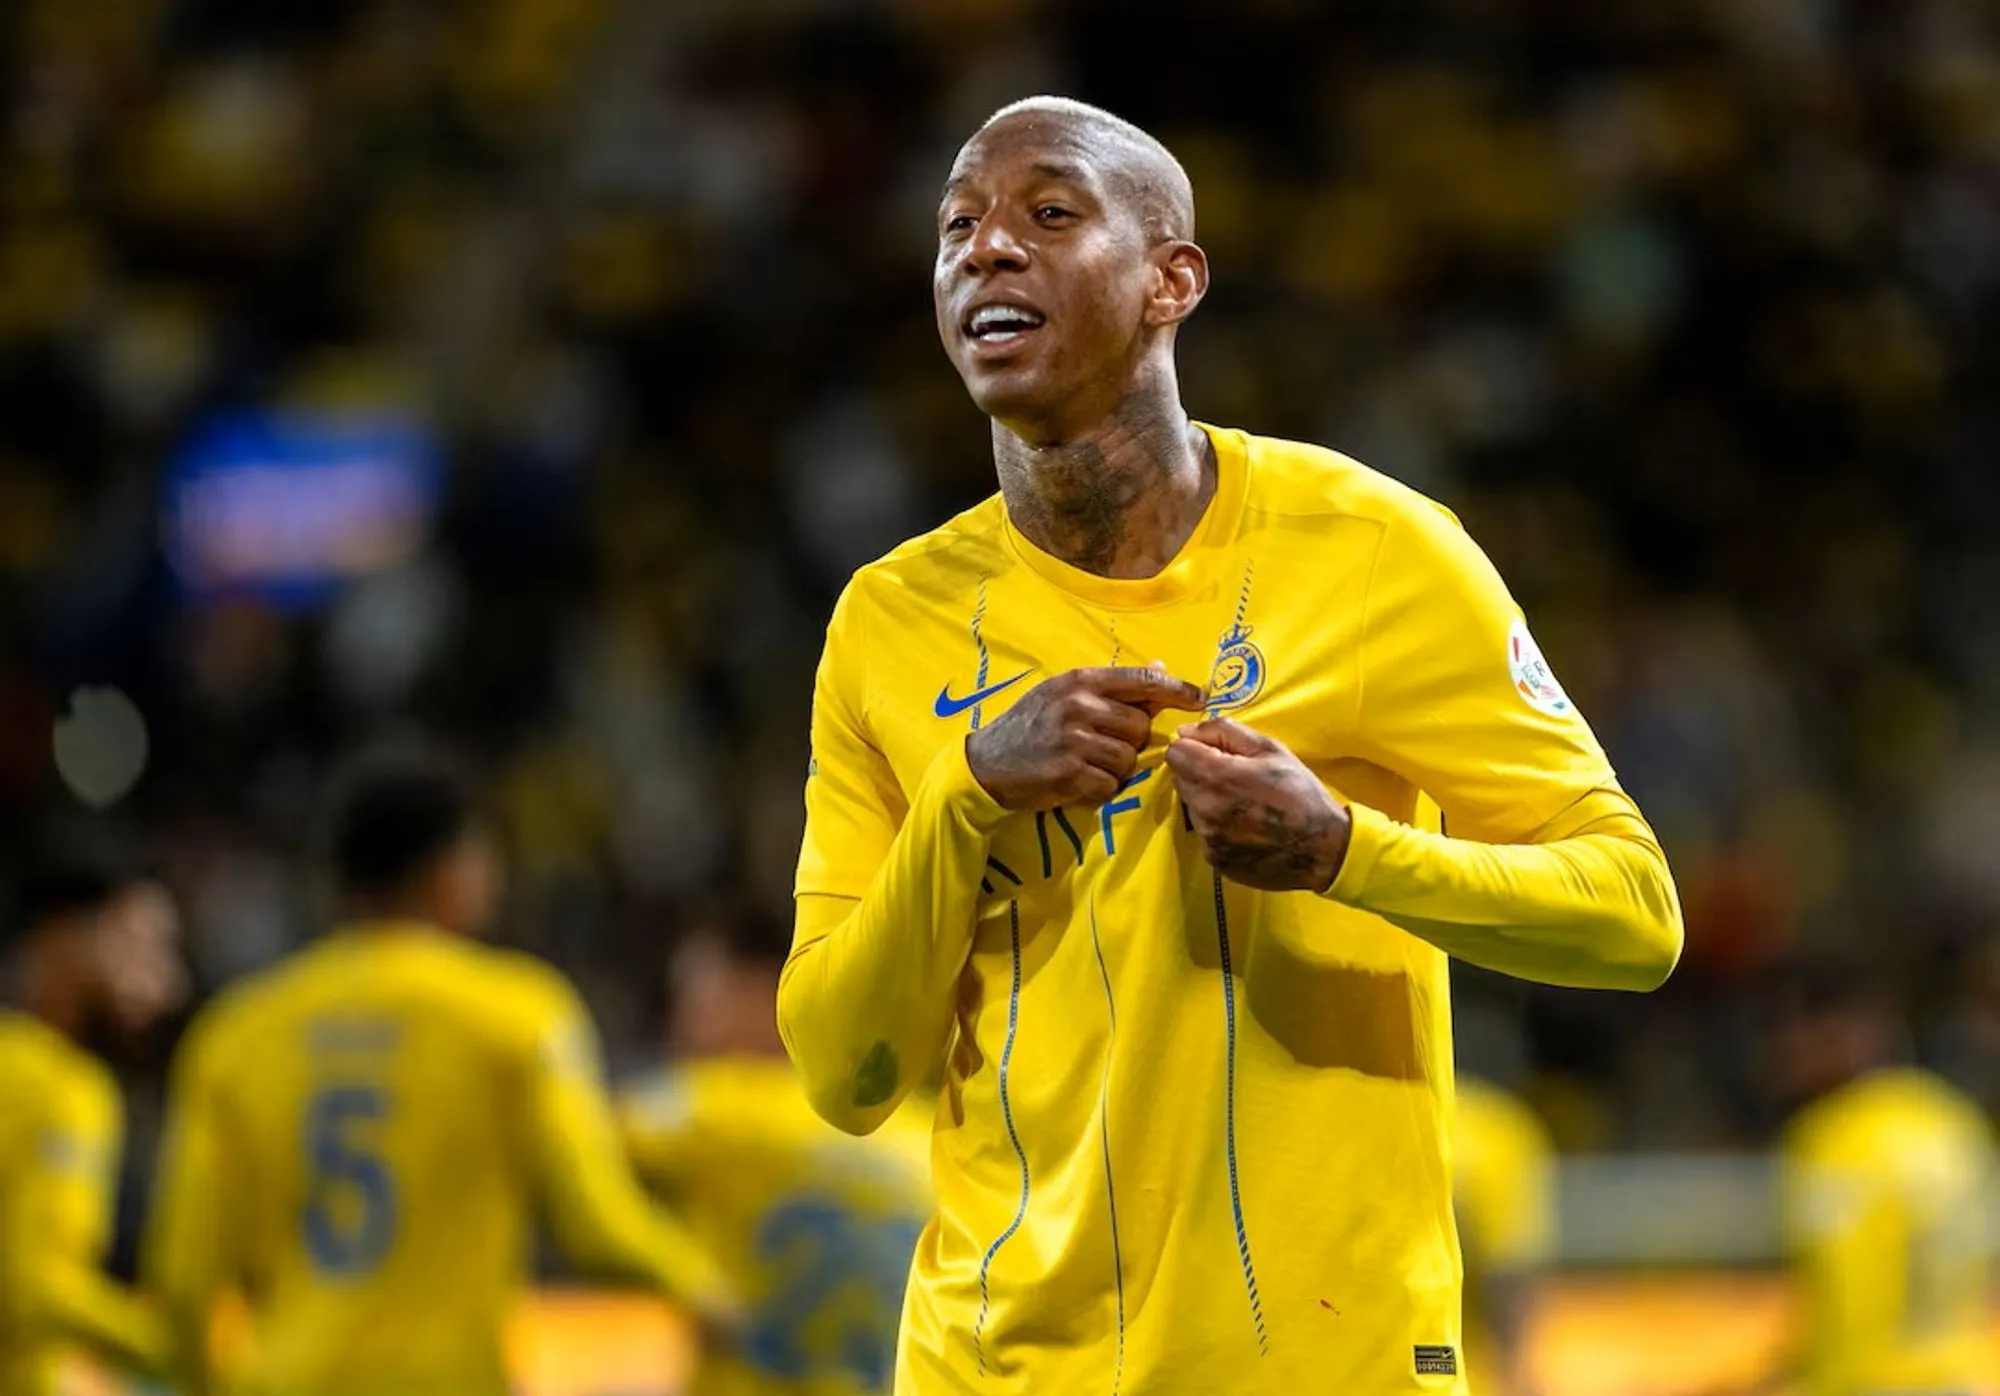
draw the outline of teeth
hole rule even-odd
[[[1042,323],[1043,317],[1037,313],[1020,307],[1000,305],[983,306],[975,311],[970,320],[970,331],[976,336],[999,335],[1033,328]]]

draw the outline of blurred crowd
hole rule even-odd
[[[1037,90],[1081,95],[1155,130],[1190,168],[1215,290],[1182,341],[1186,400],[1203,419],[1330,443],[1450,503],[1495,558],[1674,859],[1691,936],[1679,978],[1653,1000],[1538,991],[1471,974],[1460,985],[1461,1052],[1531,1091],[1570,1148],[1755,1144],[1776,1119],[1760,1016],[1773,971],[1821,953],[1862,954],[1907,1003],[1910,1048],[2000,1108],[2000,417],[2000,16],[1988,0],[1432,0],[1214,5],[901,0],[15,0],[0,9],[0,835],[97,803],[143,833],[184,902],[196,975],[211,988],[302,941],[322,914],[301,863],[327,762],[357,739],[409,724],[448,736],[488,778],[516,860],[508,934],[576,975],[621,1060],[649,1051],[661,968],[690,908],[727,891],[783,906],[799,828],[808,696],[824,616],[851,568],[992,489],[984,426],[936,346],[926,286],[937,190],[956,144],[995,106]],[[248,409],[407,419],[435,441],[445,484],[428,522],[309,599],[195,585],[167,557],[165,483],[204,423]]]

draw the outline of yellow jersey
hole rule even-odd
[[[571,986],[545,963],[412,926],[359,926],[338,931],[278,967],[229,990],[201,1014],[177,1058],[145,1267],[149,1283],[170,1305],[190,1385],[207,1379],[206,1326],[221,1296],[239,1293],[249,1310],[251,1338],[227,1389],[287,1396],[471,1396],[508,1391],[501,1333],[526,1277],[530,1217],[539,1205],[572,1260],[658,1288],[709,1296],[720,1289],[712,1268],[682,1231],[648,1204],[624,1156],[599,1074],[593,1026]]]
[[[637,1083],[620,1098],[620,1117],[629,1148],[643,1176],[686,1222],[699,1243],[716,1259],[749,1312],[745,1337],[735,1352],[712,1354],[697,1369],[694,1396],[856,1396],[887,1391],[912,1250],[931,1209],[928,1120],[913,1101],[872,1138],[856,1139],[832,1129],[813,1112],[788,1061],[749,1056],[690,1061]]]
[[[1493,1352],[1495,1315],[1486,1312],[1486,1281],[1494,1276],[1531,1275],[1547,1263],[1554,1230],[1554,1180],[1552,1148],[1545,1127],[1527,1104],[1514,1095],[1474,1076],[1457,1076],[1453,1161],[1455,1212],[1466,1268],[1465,1328],[1476,1392],[1505,1392],[1507,1383]]]
[[[165,1358],[166,1334],[161,1317],[102,1273],[101,1266],[109,1241],[123,1133],[122,1103],[116,1082],[104,1065],[52,1027],[26,1014],[0,1011],[0,1390],[15,1396],[53,1396],[68,1346],[90,1348],[126,1366],[158,1368]]]
[[[1988,1123],[1975,1103],[1940,1078],[1915,1069],[1889,1069],[1862,1078],[1813,1103],[1787,1127],[1782,1147],[1783,1212],[1800,1287],[1806,1389],[1814,1396],[1963,1396],[2000,1390],[2000,1373],[1990,1339],[1990,1266],[1994,1223],[1995,1156]]]
[[[1504,925],[1527,902],[1568,941],[1530,969],[1569,983],[1575,946],[1626,953],[1628,927],[1644,927],[1654,964],[1670,963],[1680,924],[1664,859],[1488,561],[1443,507],[1332,451],[1207,427],[1218,469],[1212,502],[1176,559],[1151,579],[1112,580],[1066,565],[1019,534],[998,495],[855,574],[833,614],[816,685],[796,937],[780,994],[780,1027],[823,1115],[865,1131],[943,1060],[933,1157],[939,1214],[920,1240],[901,1333],[898,1392],[1461,1393],[1460,1263],[1449,1180],[1451,1046],[1446,955],[1406,927],[1451,945],[1454,924]],[[970,776],[964,741],[1043,679],[1075,667],[1156,661],[1207,684],[1207,703],[1288,745],[1355,813],[1351,850],[1329,894],[1259,892],[1219,878],[1206,863],[1161,757],[1184,713],[1161,713],[1135,771],[1101,807],[1008,812]],[[1422,791],[1441,807],[1450,838],[1407,827]]]

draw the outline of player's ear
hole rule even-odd
[[[1164,242],[1154,249],[1156,275],[1148,311],[1148,323],[1157,326],[1176,325],[1190,316],[1204,297],[1209,283],[1209,270],[1205,252],[1192,241],[1176,239]]]

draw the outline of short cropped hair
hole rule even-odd
[[[72,831],[42,838],[30,850],[14,884],[11,897],[0,919],[0,956],[10,952],[43,929],[62,919],[101,911],[149,873],[126,845],[108,836],[94,837]]]
[[[471,782],[461,766],[438,751],[417,744],[378,747],[351,758],[333,780],[325,820],[325,861],[336,892],[347,899],[379,899],[402,891],[473,832],[480,816]]]
[[[981,131],[1015,118],[1052,122],[1068,129],[1091,146],[1109,176],[1131,202],[1150,238],[1158,240],[1194,238],[1195,206],[1192,184],[1183,166],[1162,141],[1139,126],[1103,108],[1064,96],[1040,95],[1017,100],[998,109],[982,124]]]

